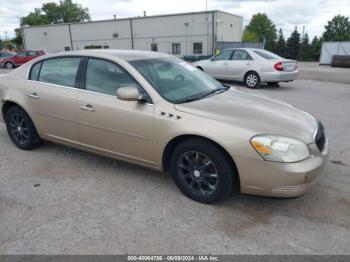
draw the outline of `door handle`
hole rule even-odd
[[[80,106],[80,109],[84,111],[86,111],[95,112],[96,110],[93,106],[88,104],[89,105],[84,106]]]
[[[29,98],[38,99],[40,98],[38,94],[35,92],[28,95]]]

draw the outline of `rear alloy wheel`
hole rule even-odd
[[[11,62],[6,62],[5,64],[5,68],[9,69],[13,69],[14,68],[14,64]]]
[[[7,111],[5,118],[6,125],[8,133],[13,143],[19,148],[24,150],[28,150],[36,147],[40,144],[41,140],[30,118],[25,111],[18,107],[14,106]]]
[[[254,72],[249,72],[245,77],[245,84],[248,88],[252,88],[254,89],[259,88],[261,81],[260,83],[260,78],[258,74]]]
[[[233,189],[233,178],[235,174],[226,156],[218,147],[211,143],[200,139],[191,139],[183,142],[176,147],[172,156],[170,169],[175,182],[179,189],[188,197],[196,201],[209,204],[216,202],[228,196]]]

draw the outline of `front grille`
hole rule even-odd
[[[325,130],[323,124],[320,122],[318,122],[318,126],[316,135],[315,136],[315,142],[319,150],[322,152],[324,148],[326,140],[325,134]]]

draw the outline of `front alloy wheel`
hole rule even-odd
[[[170,170],[174,180],[179,189],[188,197],[196,201],[209,204],[220,201],[227,196],[233,191],[235,178],[237,174],[229,157],[222,149],[212,142],[199,138],[194,138],[190,139],[187,139],[176,146],[171,156],[170,163]]]
[[[185,152],[179,159],[177,165],[177,171],[179,176],[187,190],[192,191],[196,194],[200,194],[204,196],[212,194],[216,190],[218,182],[218,177],[217,170],[214,163],[205,155],[199,152],[195,151],[191,151],[189,152]]]
[[[8,69],[13,69],[14,67],[14,65],[10,62],[6,62],[5,67]]]

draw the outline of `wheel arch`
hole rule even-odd
[[[1,111],[3,118],[4,120],[6,115],[6,114],[8,110],[12,107],[16,106],[20,108],[30,117],[30,116],[25,108],[18,103],[15,102],[11,100],[8,100],[4,101],[2,106]]]
[[[180,135],[170,140],[165,147],[162,157],[162,168],[164,172],[165,172],[169,171],[170,165],[170,161],[172,153],[177,145],[184,141],[184,140],[191,139],[199,139],[213,144],[219,148],[223,153],[236,173],[237,174],[234,178],[234,183],[239,191],[240,191],[240,180],[239,173],[238,169],[234,160],[224,147],[219,144],[215,141],[209,138],[203,136],[190,134],[185,134],[187,135]]]
[[[3,65],[4,64],[6,67],[6,64],[10,63],[10,65],[11,63],[13,67],[15,67],[15,63],[13,61],[10,60],[4,61]]]
[[[259,73],[255,70],[251,70],[247,71],[244,75],[243,80],[244,82],[246,78],[249,73],[253,73],[257,74],[260,80],[261,80],[261,77]]]

